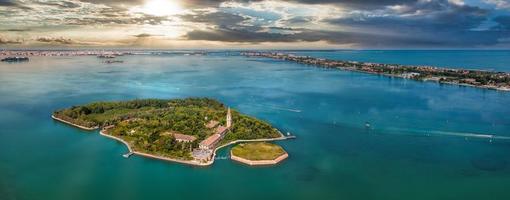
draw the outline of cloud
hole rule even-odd
[[[379,35],[394,35],[394,37],[411,38],[420,38],[420,41],[441,46],[467,46],[490,45],[497,44],[499,38],[504,36],[504,33],[492,30],[486,31],[474,30],[489,19],[489,11],[475,6],[463,5],[444,0],[438,0],[434,1],[422,1],[407,5],[402,5],[395,7],[390,7],[381,14],[377,15],[373,15],[369,13],[357,13],[352,15],[339,18],[329,18],[322,21],[338,27],[348,27],[349,29],[367,33],[376,31],[380,33]],[[415,42],[415,40],[410,40],[410,42]]]
[[[5,7],[16,8],[25,10],[29,10],[32,8],[23,5],[17,2],[18,1],[10,0],[0,0],[0,7]]]
[[[31,29],[25,29],[11,28],[13,29],[9,29],[1,30],[1,31],[16,32],[24,32],[31,31]]]
[[[65,24],[72,25],[109,25],[107,24],[114,25],[146,25],[144,24],[153,25],[158,25],[165,21],[170,21],[169,17],[161,16],[156,16],[144,14],[139,14],[134,16],[122,13],[118,13],[110,12],[105,11],[100,13],[102,14],[92,17],[71,17],[65,18]]]
[[[296,16],[282,20],[284,25],[274,26],[250,23],[252,18],[235,14],[222,12],[200,13],[181,17],[187,21],[211,25],[207,29],[193,30],[187,33],[184,38],[191,40],[204,40],[226,42],[260,43],[265,42],[309,42],[324,41],[334,44],[353,44],[363,47],[370,47],[399,46],[403,47],[418,46],[426,47],[439,46],[471,46],[496,44],[502,34],[495,31],[471,31],[483,22],[488,19],[488,11],[477,7],[465,5],[444,0],[435,0],[431,1],[368,1],[362,1],[370,4],[387,5],[400,2],[409,2],[398,7],[388,6],[377,12],[352,11],[339,18],[328,18],[319,22],[335,26],[331,28],[321,29],[311,24],[315,19],[310,16]],[[335,1],[319,1],[323,3],[338,3]],[[303,28],[293,28],[297,23]],[[314,3],[306,1],[300,1],[306,3]]]
[[[469,47],[497,45],[508,44],[510,20],[510,12],[496,8],[503,0],[475,0],[471,1],[453,0],[267,0],[177,0],[186,11],[174,16],[157,16],[136,12],[131,8],[143,5],[146,0],[56,0],[46,1],[40,0],[22,1],[0,0],[0,23],[3,27],[2,32],[9,37],[21,36],[33,39],[25,40],[54,45],[79,45],[93,43],[102,45],[105,41],[121,41],[152,45],[164,40],[168,44],[178,41],[212,41],[216,44],[227,43],[244,43],[257,44],[269,42],[282,43],[316,42],[321,41],[325,43],[373,48],[384,47]],[[34,39],[42,33],[50,35],[72,36],[87,43],[65,38],[45,37]],[[26,6],[29,10],[19,11],[19,6]],[[91,34],[81,36],[80,33]],[[493,2],[491,6],[486,3]]]
[[[19,39],[14,40],[6,38],[0,35],[0,44],[22,44],[23,42],[23,40]]]
[[[162,35],[157,35],[145,33],[140,33],[142,34],[133,35],[134,37],[139,38],[146,38],[158,36],[164,36]]]
[[[86,2],[96,4],[101,4],[113,6],[127,5],[128,6],[136,5],[140,5],[144,3],[146,1],[144,0],[81,0],[79,1]]]
[[[383,7],[387,6],[403,4],[409,4],[418,2],[421,0],[288,0],[286,1],[293,2],[307,4],[331,4],[346,7],[361,9],[369,10]]]
[[[492,28],[495,30],[498,30],[508,32],[506,33],[510,32],[510,15],[507,15],[503,16],[499,16],[493,19],[494,21],[498,23],[498,25]],[[510,33],[508,35],[510,38]]]
[[[55,6],[62,9],[70,8],[70,9],[74,8],[78,8],[82,6],[78,3],[69,1],[37,1],[36,4],[50,6]]]
[[[485,0],[483,1],[489,4],[492,4],[496,6],[496,8],[501,9],[509,9],[510,7],[510,1],[506,0]]]
[[[45,43],[62,44],[68,45],[71,44],[76,44],[78,43],[73,40],[68,38],[60,37],[38,37],[37,39],[36,37],[36,41]]]
[[[184,15],[180,16],[181,19],[190,22],[200,23],[213,24],[211,25],[226,26],[237,25],[242,22],[249,19],[248,17],[242,16],[235,14],[223,12],[197,12],[199,13]]]

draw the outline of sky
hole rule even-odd
[[[0,48],[141,48],[174,49],[420,49],[478,48],[483,49],[510,49],[510,0],[5,0],[0,0]]]

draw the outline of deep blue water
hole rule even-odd
[[[394,200],[423,199],[509,199],[510,171],[510,92],[503,92],[399,79],[345,71],[315,68],[298,64],[259,58],[248,58],[216,54],[208,56],[125,56],[123,64],[103,64],[96,57],[33,57],[29,63],[0,64],[0,199],[153,199],[390,199]],[[281,130],[293,133],[298,139],[278,142],[290,153],[290,158],[281,164],[273,167],[249,167],[227,160],[218,160],[212,167],[198,168],[133,156],[127,160],[121,156],[127,149],[121,144],[100,136],[95,132],[82,131],[51,120],[50,114],[53,110],[92,101],[119,100],[138,98],[180,98],[192,96],[203,96],[215,98],[240,111],[268,121]],[[500,139],[478,138],[474,135],[497,135]],[[228,155],[228,149],[224,149],[219,154]],[[371,124],[370,128],[365,127],[366,122]]]
[[[510,50],[360,50],[335,50],[333,51],[287,51],[300,55],[304,55],[331,59],[355,61],[394,64],[415,65],[423,65],[454,68],[479,69],[486,70],[510,72]]]

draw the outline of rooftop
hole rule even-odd
[[[173,137],[177,140],[185,141],[189,141],[192,142],[196,140],[197,138],[193,136],[189,135],[182,134],[178,132],[172,131],[168,132],[163,133],[165,134],[175,136]]]
[[[222,126],[218,126],[216,129],[216,133],[222,135],[220,134],[224,134],[226,132],[227,128],[228,127]]]
[[[219,123],[219,122],[214,120],[210,120],[206,125],[207,128],[212,128],[216,127]]]
[[[219,134],[214,134],[210,136],[201,142],[200,141],[200,145],[209,146],[211,146],[218,141],[221,137],[221,135]]]

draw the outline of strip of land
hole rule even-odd
[[[245,164],[253,166],[262,165],[274,165],[279,163],[289,157],[287,153],[284,154],[274,159],[270,160],[252,160],[244,159],[244,158],[233,155],[231,155],[231,159]]]
[[[240,55],[251,57],[262,57],[288,61],[327,68],[331,68],[368,73],[415,80],[430,81],[441,83],[490,89],[502,91],[510,91],[510,73],[478,70],[458,69],[443,68],[428,66],[410,66],[395,64],[391,64],[371,63],[351,61],[334,60],[289,54],[277,52],[244,52]]]
[[[231,149],[231,159],[248,165],[272,165],[277,164],[287,158],[288,158],[287,152],[280,146],[275,144],[264,142],[257,142],[253,143],[242,143],[235,146]]]
[[[53,118],[53,119],[67,124],[84,130],[90,131],[94,130],[99,129],[99,126],[89,127],[76,124],[57,117],[53,115],[50,116]]]

